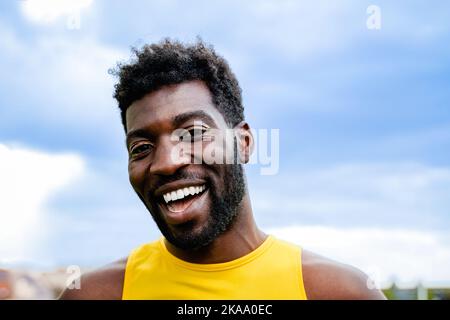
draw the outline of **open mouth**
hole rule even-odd
[[[170,212],[175,213],[180,213],[184,211],[189,208],[192,204],[202,196],[205,192],[207,190],[206,185],[202,185],[198,186],[191,186],[182,188],[163,194],[162,198],[162,202]]]

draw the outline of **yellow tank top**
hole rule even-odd
[[[269,235],[259,247],[246,255],[232,261],[214,264],[198,264],[187,262],[176,257],[167,250],[163,237],[156,241],[140,246],[131,252],[126,267],[122,299],[172,299],[176,300],[193,299],[205,299],[209,300],[220,299],[258,299],[262,300],[269,299],[307,299],[303,281],[301,257],[301,248],[295,245]]]

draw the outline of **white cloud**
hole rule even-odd
[[[301,59],[313,58],[318,52],[333,51],[348,44],[352,35],[359,31],[359,27],[349,28],[352,22],[345,19],[348,14],[349,7],[336,2],[322,1],[307,2],[295,1],[248,1],[235,3],[240,9],[244,7],[247,16],[252,17],[252,24],[248,26],[248,19],[242,20],[239,31],[236,35],[240,40],[242,46],[247,43],[248,39],[252,39],[252,46],[266,48],[269,40],[271,48],[281,52],[287,58],[297,61]],[[360,14],[364,18],[364,11]]]
[[[430,128],[416,130],[409,132],[402,132],[382,139],[378,138],[371,144],[373,149],[381,151],[387,151],[391,154],[404,154],[410,152],[418,152],[422,153],[427,152],[427,148],[434,147],[438,149],[446,147],[450,142],[450,124],[439,126],[437,125]]]
[[[422,280],[427,285],[450,282],[450,241],[438,233],[404,229],[356,228],[341,228],[317,226],[290,226],[292,227],[274,228],[267,231],[283,239],[298,244],[307,249],[333,259],[356,266],[368,274],[383,287],[389,285],[394,276],[400,285],[413,285]]]
[[[281,214],[285,224],[307,220],[308,223],[346,226],[353,225],[419,226],[430,228],[449,226],[448,216],[450,184],[450,169],[445,167],[435,167],[414,163],[403,162],[399,163],[359,163],[338,165],[326,168],[317,168],[293,172],[263,179],[259,178],[251,189],[251,193],[255,195],[254,200],[255,211],[261,213],[263,218],[275,217],[273,213],[277,212],[278,220]],[[268,187],[275,185],[283,186],[281,190]],[[280,203],[283,207],[280,213]],[[281,166],[283,171],[283,162]]]
[[[135,19],[144,21],[145,29],[137,31],[145,41],[153,41],[159,37],[170,36],[186,40],[195,37],[198,33],[207,40],[211,38],[224,56],[238,64],[241,59],[250,64],[258,60],[254,55],[281,54],[283,59],[290,59],[295,60],[313,58],[318,53],[343,47],[352,39],[352,35],[364,29],[365,8],[361,9],[359,17],[360,26],[353,27],[354,21],[347,19],[350,11],[355,10],[353,5],[344,5],[340,3],[320,0],[312,2],[291,0],[275,1],[241,1],[237,0],[215,1],[213,5],[207,6],[201,1],[193,1],[188,3],[184,1],[175,1],[159,0],[146,4],[131,2],[128,7],[129,12],[133,12]],[[148,10],[154,12],[151,20],[145,19]]]
[[[0,24],[0,46],[2,50],[2,57],[0,65],[5,75],[14,74],[14,77],[0,77],[0,83],[8,94],[8,98],[12,101],[14,108],[2,114],[2,120],[6,123],[22,122],[32,118],[40,123],[50,124],[66,128],[94,128],[98,132],[99,123],[113,123],[119,129],[120,123],[112,96],[115,79],[108,73],[108,69],[115,66],[116,62],[125,59],[128,55],[112,47],[100,45],[95,39],[88,37],[83,37],[74,41],[64,35],[48,37],[40,36],[31,41],[26,41],[20,38],[14,30]],[[27,118],[23,120],[23,114],[27,114]]]
[[[32,259],[33,249],[37,248],[47,226],[45,212],[45,206],[48,199],[84,172],[84,160],[77,154],[51,154],[18,146],[11,146],[0,144],[0,224],[1,228],[0,237],[0,254],[1,260],[27,260]]]
[[[54,21],[61,17],[67,16],[72,14],[77,13],[82,9],[88,8],[92,4],[93,0],[22,0],[21,3],[21,9],[24,15],[29,19],[34,22],[41,23],[49,23]]]
[[[289,176],[283,175],[261,179],[256,183],[250,185],[255,213],[263,228],[281,237],[299,244],[311,250],[343,262],[355,265],[378,279],[385,286],[394,275],[403,285],[411,285],[422,279],[428,283],[450,282],[450,238],[448,232],[450,225],[448,214],[450,203],[448,195],[450,191],[450,169],[446,167],[436,167],[415,163],[400,162],[402,163],[357,163],[290,172]],[[279,189],[272,186],[284,186]]]

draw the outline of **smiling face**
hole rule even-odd
[[[190,81],[175,85],[165,86],[130,105],[126,112],[127,138],[127,147],[129,155],[129,176],[131,184],[152,215],[159,228],[168,241],[182,249],[196,249],[206,246],[221,234],[230,229],[238,214],[240,204],[245,192],[245,185],[242,166],[238,164],[221,164],[208,162],[205,150],[214,150],[216,154],[231,152],[236,156],[237,146],[235,139],[226,139],[225,131],[228,127],[223,116],[214,105],[208,88],[202,81]],[[178,135],[174,135],[174,131],[180,131],[185,133],[181,139]]]

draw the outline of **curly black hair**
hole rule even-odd
[[[114,97],[117,101],[120,109],[122,123],[126,133],[126,110],[133,102],[142,98],[147,94],[155,91],[166,85],[177,84],[187,81],[196,80],[204,81],[212,94],[214,104],[224,117],[228,125],[232,127],[244,120],[244,110],[242,102],[241,89],[237,80],[225,59],[216,53],[213,47],[204,43],[199,37],[195,44],[186,44],[166,38],[158,43],[144,45],[141,49],[131,48],[136,59],[126,64],[118,63],[116,68],[109,71],[114,75],[119,77],[119,81],[115,86]]]

